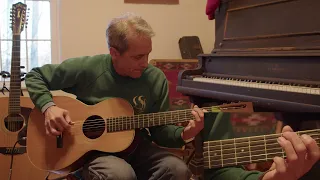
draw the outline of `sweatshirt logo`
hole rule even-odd
[[[146,107],[146,98],[143,96],[135,96],[133,99],[133,105],[134,103],[133,107],[136,114],[140,114],[143,113]]]

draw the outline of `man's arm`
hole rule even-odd
[[[63,61],[60,65],[54,64],[48,64],[41,67],[34,68],[28,73],[27,73],[25,82],[26,82],[27,89],[31,99],[37,108],[38,108],[43,112],[49,107],[55,104],[54,103],[52,97],[51,90],[61,90],[72,87],[83,77],[82,63],[78,61],[75,57],[74,59],[70,59]]]
[[[164,125],[162,126],[153,127],[149,128],[149,129],[152,139],[155,143],[161,146],[172,148],[178,148],[182,147],[185,143],[181,136],[181,134],[183,131],[184,127],[180,126],[170,125]],[[168,83],[165,77],[159,77],[159,81],[155,82],[158,83],[153,87],[157,88],[156,90],[158,95],[157,100],[152,109],[153,112],[161,112],[168,111],[170,105],[168,91],[169,93],[168,87]]]
[[[214,169],[206,170],[204,172],[204,179],[207,180],[232,180],[259,180],[263,177],[261,176],[265,173],[258,171],[247,171],[244,169],[240,167],[229,167],[227,168]]]

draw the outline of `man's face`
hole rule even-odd
[[[148,65],[148,57],[150,53],[152,50],[152,42],[150,37],[143,37],[139,36],[141,37],[132,37],[128,38],[128,50],[122,54],[120,55],[118,51],[113,48],[110,49],[111,54],[113,59],[115,60],[114,63],[117,69],[121,75],[128,76],[134,78],[139,78],[142,74],[145,69]],[[112,52],[115,51],[117,52]]]

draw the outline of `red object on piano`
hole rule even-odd
[[[215,19],[215,11],[220,4],[220,0],[207,0],[206,9],[206,15],[208,15],[208,19],[211,20]]]

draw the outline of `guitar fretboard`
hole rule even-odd
[[[186,109],[188,110],[183,110],[171,111],[155,113],[144,114],[136,115],[128,117],[124,117],[108,118],[107,121],[107,128],[108,132],[122,131],[127,130],[150,127],[155,126],[172,124],[181,123],[192,119],[193,117],[192,112],[191,114],[192,109]],[[203,108],[210,112],[212,108]]]
[[[97,119],[87,120],[83,125],[83,130],[87,132],[91,132],[100,131],[104,130],[106,128],[107,132],[112,132],[130,130],[141,128],[151,127],[155,126],[164,125],[174,124],[191,120],[194,116],[191,114],[192,109],[185,110],[180,110],[163,112],[155,113],[143,114],[131,116],[123,116],[111,118],[106,119],[106,124],[104,119]],[[212,108],[207,107],[205,108],[208,112],[212,112]]]
[[[9,114],[19,114],[21,113],[20,102],[21,84],[20,73],[21,64],[20,66],[20,35],[13,35],[12,53],[10,82],[9,104]]]
[[[279,138],[283,134],[270,134],[272,135],[267,135],[251,137],[239,138],[223,140],[211,141],[204,142],[203,147],[203,161],[205,169],[217,168],[229,166],[240,165],[262,162],[272,160],[275,156],[284,157],[285,159],[286,155],[284,151],[277,141],[278,136]],[[318,147],[320,144],[320,129],[301,131],[297,132],[298,135],[307,134],[316,140]]]

